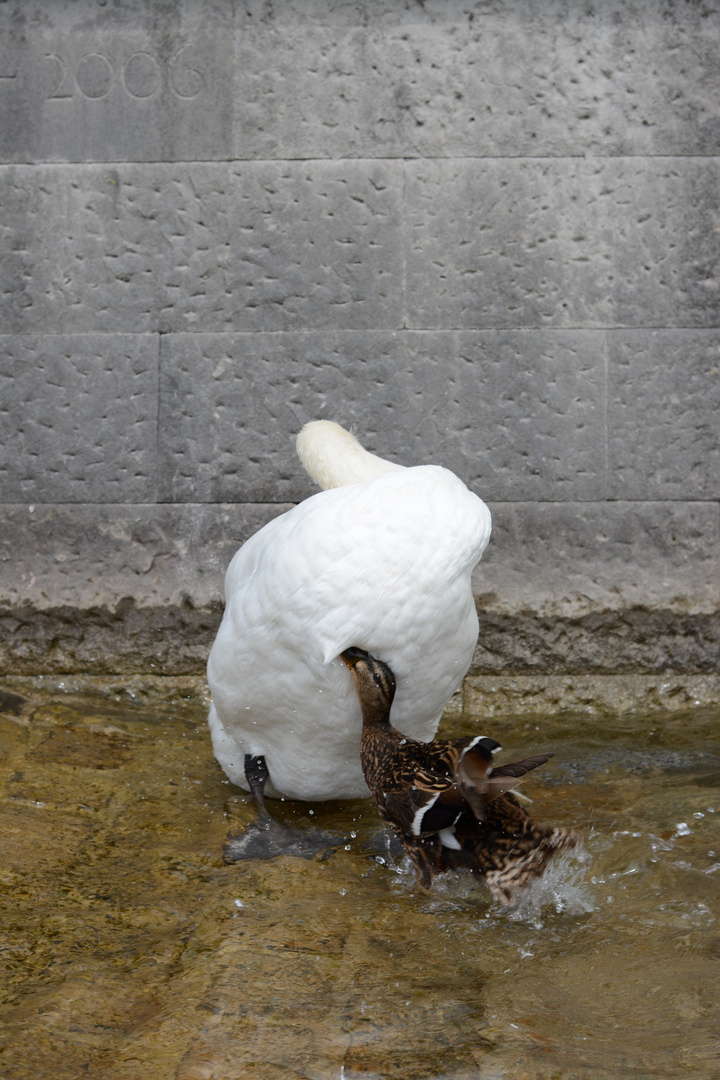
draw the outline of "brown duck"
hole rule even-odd
[[[429,887],[437,873],[465,867],[478,876],[484,876],[493,895],[502,903],[510,905],[533,880],[541,876],[553,851],[576,846],[578,837],[569,830],[536,825],[511,792],[526,774],[555,755],[549,753],[537,754],[517,762],[492,768],[493,754],[501,748],[493,738],[480,736],[423,743],[405,737],[390,724],[390,711],[395,692],[395,681],[390,667],[362,650],[352,647],[341,654],[352,673],[363,716],[361,759],[365,778],[376,799],[380,815],[394,829],[417,870],[420,885]]]

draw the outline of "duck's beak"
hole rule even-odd
[[[356,647],[350,647],[341,654],[341,657],[348,667],[352,670],[360,659],[368,659],[370,654]]]

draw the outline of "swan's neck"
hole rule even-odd
[[[397,470],[404,467],[379,457],[365,450],[351,433],[332,421],[315,421],[305,425],[298,436],[296,446],[298,455],[303,466],[312,479],[324,489],[328,489],[367,481],[386,472]]]

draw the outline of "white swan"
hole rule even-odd
[[[212,700],[209,721],[215,755],[231,782],[260,794],[269,772],[266,793],[310,801],[369,795],[360,764],[361,710],[350,676],[339,654],[352,645],[381,657],[394,670],[398,685],[393,714],[396,725],[413,739],[432,740],[445,704],[460,684],[472,659],[478,628],[470,576],[489,540],[492,519],[486,505],[450,471],[433,465],[404,468],[370,454],[341,426],[323,420],[307,424],[297,439],[300,459],[311,477],[326,488],[268,524],[244,544],[230,563],[225,580],[226,610],[207,664]],[[263,758],[267,768],[257,781],[247,765]]]

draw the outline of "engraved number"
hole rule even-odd
[[[67,66],[60,56],[53,54],[47,54],[45,60],[54,61],[57,66],[57,70],[53,85],[53,90],[46,96],[50,99],[66,99],[72,97],[72,88],[68,94],[67,87],[64,87],[67,71]]]
[[[185,46],[171,59],[169,66],[169,80],[172,88],[178,97],[189,99],[197,97],[204,87],[204,78],[200,72],[189,64],[184,54],[188,52],[189,47]]]
[[[188,55],[191,46],[184,46],[169,61],[165,73],[159,60],[150,53],[141,50],[130,56],[122,67],[121,82],[128,94],[135,99],[150,98],[162,88],[164,73],[168,87],[175,96],[187,100],[194,99],[204,90],[206,83],[204,75],[191,61]],[[75,66],[74,73],[70,74],[65,60],[58,53],[47,54],[45,59],[54,63],[56,70],[48,80],[52,90],[46,96],[46,100],[73,99],[75,86],[81,95],[91,100],[97,100],[107,97],[111,90],[115,74],[111,61],[103,54],[92,52],[82,55]]]

